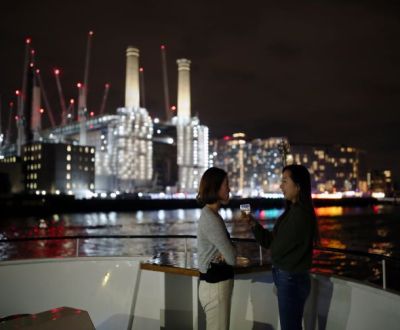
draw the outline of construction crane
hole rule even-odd
[[[86,53],[85,65],[84,76],[83,84],[84,88],[84,91],[85,107],[87,107],[86,101],[87,103],[88,85],[88,78],[89,72],[90,58],[91,48],[92,38],[94,34],[93,31],[89,31],[88,35]]]
[[[93,31],[89,31],[87,41],[86,54],[84,74],[84,78],[83,83],[78,86],[79,90],[78,105],[78,111],[79,115],[78,117],[80,124],[80,144],[85,146],[86,142],[86,122],[87,104],[88,82],[89,67],[90,61],[91,41],[94,34]]]
[[[17,98],[17,106],[18,110],[17,123],[17,155],[20,156],[21,152],[22,145],[25,141],[24,128],[24,105],[26,97],[27,81],[28,70],[30,51],[31,39],[26,37],[25,44],[25,51],[23,69],[22,86],[22,90],[18,91]]]
[[[12,122],[14,110],[14,102],[9,102],[9,113],[8,124],[6,132],[5,141],[5,145],[9,145],[11,143],[12,127]]]
[[[45,104],[46,114],[48,115],[52,129],[56,127],[56,123],[54,119],[53,113],[49,103],[45,87],[42,79],[40,74],[40,70],[38,69],[35,70],[35,75],[38,80],[42,97]]]
[[[31,38],[30,39],[29,37],[25,39],[25,43],[24,60],[23,67],[22,86],[21,91],[18,95],[20,99],[18,106],[18,115],[22,118],[24,105],[24,100],[26,96],[27,78],[28,65],[30,60],[30,56]]]
[[[63,126],[67,124],[67,118],[68,114],[65,102],[65,100],[61,84],[60,79],[60,70],[56,68],[53,72],[54,72],[55,80],[56,80],[57,88],[59,96],[62,113],[61,116],[61,125]]]
[[[166,51],[166,47],[165,45],[161,45],[161,58],[162,66],[163,78],[164,96],[165,112],[167,121],[171,120],[172,114],[171,116],[170,105],[169,88],[168,81],[167,68]]]
[[[75,101],[72,97],[69,102],[69,105],[67,109],[67,115],[68,123],[69,123],[74,120],[75,114]]]
[[[106,102],[107,100],[110,87],[110,84],[108,83],[105,84],[105,86],[102,101],[100,107],[99,115],[103,115],[105,108]]]

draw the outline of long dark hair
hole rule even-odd
[[[299,194],[299,203],[308,208],[313,208],[312,198],[311,191],[311,179],[310,174],[307,168],[302,165],[292,164],[293,165],[288,165],[283,168],[282,173],[288,171],[293,182],[298,185],[300,189]],[[291,205],[291,201],[287,201],[289,207]]]
[[[208,204],[212,204],[218,201],[219,199],[218,193],[224,180],[227,176],[227,172],[220,168],[215,167],[211,167],[205,171],[201,178],[198,193],[196,198],[198,202],[201,206]]]
[[[288,171],[293,182],[298,185],[300,189],[299,194],[299,198],[298,203],[308,211],[311,215],[315,222],[314,244],[319,244],[319,239],[320,239],[316,215],[314,210],[314,206],[312,201],[311,180],[310,174],[308,170],[305,166],[296,164],[291,164],[293,165],[288,165],[283,168],[282,173]],[[282,218],[290,208],[293,202],[286,200],[286,204],[285,211],[282,215]]]

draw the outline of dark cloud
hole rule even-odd
[[[172,105],[176,102],[176,58],[185,57],[192,59],[192,109],[210,129],[211,135],[216,137],[242,130],[250,137],[287,136],[294,142],[339,143],[363,148],[368,152],[372,167],[391,167],[400,177],[400,154],[397,141],[400,102],[400,4],[396,1],[292,1],[281,3],[270,1],[233,4],[232,1],[117,1],[110,2],[88,1],[70,1],[65,4],[48,0],[39,2],[25,1],[3,2],[0,14],[0,92],[3,96],[3,105],[13,98],[13,91],[21,86],[24,40],[27,35],[32,36],[38,60],[53,108],[59,112],[55,82],[50,72],[56,66],[63,68],[62,81],[66,97],[76,97],[75,83],[83,78],[86,34],[91,28],[95,31],[90,72],[89,106],[95,111],[99,108],[105,82],[111,83],[107,112],[112,112],[124,103],[125,63],[125,50],[128,45],[140,47],[141,63],[145,70],[146,104],[151,116],[163,116],[163,92],[159,46],[164,42],[168,47],[167,55]],[[3,127],[8,115],[3,111]]]

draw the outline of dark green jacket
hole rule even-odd
[[[311,210],[307,210],[307,208],[297,203],[290,206],[292,207],[281,216],[276,223],[272,232],[264,228],[257,222],[253,230],[256,239],[262,247],[271,248],[271,256],[273,265],[285,271],[296,272],[305,271],[311,268],[312,260],[312,254],[314,239],[316,232],[316,220]]]

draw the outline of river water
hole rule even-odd
[[[200,214],[200,209],[179,209],[173,210],[139,211],[129,213],[121,212],[72,214],[56,214],[42,218],[33,216],[24,218],[10,217],[0,220],[0,260],[32,258],[83,256],[149,256],[168,251],[183,251],[185,247],[185,240],[174,238],[97,238],[93,236],[128,235],[196,235],[197,220]],[[321,246],[365,252],[388,256],[400,259],[400,206],[377,205],[366,207],[326,207],[316,208],[321,239]],[[314,270],[321,273],[341,275],[369,281],[377,284],[381,282],[381,265],[370,258],[355,257],[338,253],[315,251]],[[253,238],[246,224],[239,220],[239,209],[220,209],[232,238]],[[267,209],[263,210],[254,210],[254,214],[266,228],[272,228],[282,209]],[[389,271],[388,285],[400,290],[399,277],[399,265],[388,263]],[[241,243],[239,247],[241,254],[257,259],[259,253],[258,245],[251,243]],[[61,239],[51,240],[17,241],[21,238],[64,237]],[[195,239],[186,240],[188,249],[195,252]],[[78,236],[86,236],[78,240],[65,238],[65,236]],[[269,255],[266,249],[262,254]]]

